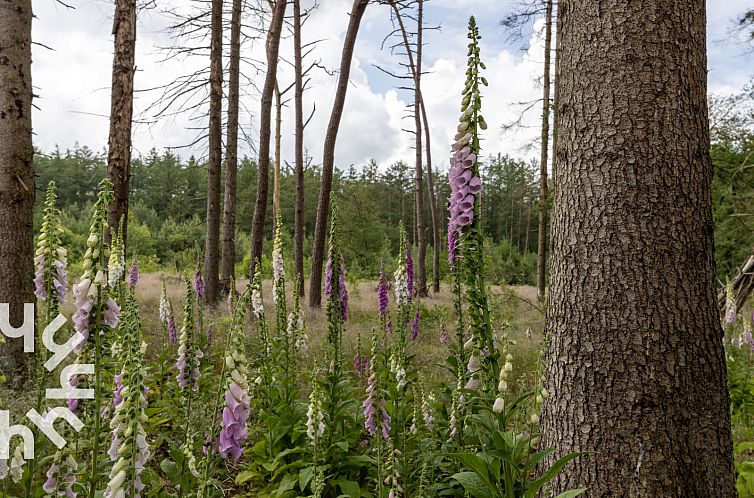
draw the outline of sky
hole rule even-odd
[[[535,157],[536,149],[526,148],[538,135],[541,104],[525,115],[522,129],[502,133],[501,126],[514,120],[521,110],[520,104],[541,98],[541,84],[537,81],[543,62],[542,18],[523,34],[523,39],[513,40],[499,23],[517,0],[429,0],[425,7],[426,24],[440,29],[425,31],[423,93],[430,123],[433,163],[440,169],[446,168],[449,145],[455,132],[464,80],[468,15],[476,16],[482,37],[481,52],[489,85],[483,92],[483,113],[489,126],[484,135],[483,154],[501,153],[523,158]],[[33,123],[36,146],[44,152],[84,145],[98,152],[106,149],[110,100],[113,2],[101,0],[65,0],[75,6],[74,11],[52,0],[39,0],[34,2],[35,13],[32,75],[36,95]],[[408,105],[414,100],[411,93],[395,89],[402,84],[377,69],[376,65],[396,71],[403,55],[382,47],[384,37],[393,30],[387,6],[373,4],[367,8],[357,42],[343,118],[336,148],[336,167],[343,169],[374,159],[383,168],[398,160],[413,161],[413,136],[404,130],[414,128]],[[159,8],[140,12],[137,37],[134,154],[169,148],[183,157],[206,155],[206,143],[202,140],[188,148],[207,127],[206,109],[155,119],[153,105],[160,92],[152,90],[208,65],[208,55],[166,60],[165,48],[176,44],[166,29],[172,21],[165,11],[193,12],[191,0],[159,0]],[[310,58],[329,71],[314,69],[304,99],[304,114],[314,113],[305,133],[305,148],[315,164],[321,163],[323,141],[335,90],[336,76],[328,73],[337,68],[352,0],[319,0],[319,5],[303,28],[303,42],[320,40]],[[707,0],[709,89],[713,93],[739,92],[751,78],[754,56],[735,29],[735,19],[747,7],[742,0]],[[257,71],[246,63],[241,92],[241,155],[255,156],[258,137],[259,91],[264,76],[261,62]],[[293,164],[293,101],[283,109],[282,160]],[[283,89],[293,82],[292,65],[285,61],[293,51],[291,36],[286,35],[281,44],[280,85]],[[242,55],[250,60],[264,61],[263,42],[250,40],[242,45]],[[198,102],[204,96],[203,89],[189,104]],[[257,20],[250,14],[245,22],[252,24]],[[302,0],[303,8],[314,0]]]

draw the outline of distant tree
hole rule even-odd
[[[346,33],[341,57],[341,61],[335,97],[326,133],[323,154],[322,177],[317,210],[317,219],[315,228],[312,261],[312,270],[310,278],[309,307],[317,308],[321,307],[322,277],[326,233],[329,214],[329,206],[333,175],[335,146],[340,123],[344,107],[355,43],[362,17],[370,0],[354,0]]]
[[[206,232],[204,256],[205,285],[206,301],[212,304],[216,303],[219,297],[219,286],[221,205],[220,204],[222,163],[222,93],[223,79],[222,48],[223,26],[222,20],[223,12],[223,0],[212,0],[211,14],[210,83],[209,140],[209,149],[207,183],[207,205]]]
[[[20,326],[24,321],[24,303],[34,303],[33,280],[33,207],[35,196],[31,115],[32,103],[31,56],[31,45],[32,5],[30,0],[14,0],[0,3],[0,86],[0,303],[8,303],[11,325]],[[28,378],[28,358],[32,356],[23,353],[23,339],[7,339],[7,343],[0,346],[0,371],[17,386],[22,386]]]
[[[259,174],[251,237],[251,254],[250,275],[253,275],[255,264],[261,259],[264,236],[264,228],[267,208],[269,181],[271,107],[276,81],[278,58],[281,33],[285,15],[287,0],[275,0],[273,14],[268,31],[266,44],[267,70],[261,97],[259,155],[258,165]]]
[[[553,495],[578,486],[588,486],[588,496],[685,497],[727,498],[736,496],[732,456],[730,409],[723,337],[716,299],[711,192],[712,171],[706,98],[707,88],[705,4],[703,0],[646,0],[641,2],[570,0],[558,18],[560,61],[557,173],[552,224],[551,282],[547,311],[548,352],[546,389],[554,395],[543,403],[542,446],[557,448],[559,452],[586,451],[551,482]]]
[[[109,206],[108,215],[108,223],[112,229],[117,229],[122,218],[124,222],[123,244],[127,246],[127,234],[131,153],[132,141],[131,132],[132,128],[136,31],[136,0],[116,0],[112,33],[114,37],[114,48],[112,74],[110,123],[108,154],[108,176],[112,182],[114,196]]]

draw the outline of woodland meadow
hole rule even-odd
[[[112,0],[112,45],[107,148],[83,144],[46,147],[31,118],[40,114],[31,45],[42,46],[32,27],[32,0],[6,0],[0,11],[0,497],[134,498],[243,497],[393,498],[754,497],[754,79],[732,92],[709,92],[707,6],[703,0],[530,0],[501,3],[491,34],[470,0],[458,18],[444,0],[350,0],[337,21],[344,24],[334,67],[317,58],[325,42],[316,12],[333,7],[332,0],[194,0],[175,4]],[[344,162],[344,123],[357,87],[357,49],[378,17],[388,26],[374,71],[409,98],[397,126],[410,139],[405,158]],[[516,118],[501,123],[493,95],[506,92],[507,81],[494,81],[486,37],[522,41],[528,33],[541,45],[533,101],[516,103]],[[463,44],[448,48],[464,62],[453,94],[452,127],[438,135],[432,41],[448,25],[463,30]],[[172,45],[159,48],[169,60],[200,61],[166,85],[143,90],[137,81],[161,69],[139,61],[137,47],[146,17],[163,19]],[[182,148],[155,143],[147,153],[136,150],[136,127],[187,113],[196,139]],[[754,10],[743,1],[729,27],[747,54],[754,50]],[[526,147],[505,147],[496,138],[532,127]],[[330,101],[315,102],[319,75],[325,75]],[[315,156],[306,145],[312,136],[323,137]],[[248,128],[244,112],[253,114],[256,127]],[[78,8],[57,0],[60,10]]]

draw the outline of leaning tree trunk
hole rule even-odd
[[[226,148],[223,229],[222,254],[221,261],[221,287],[227,292],[234,290],[235,280],[235,235],[237,192],[238,146],[239,111],[240,46],[241,11],[242,7],[241,0],[233,0],[232,6],[231,23],[228,98],[228,112]]]
[[[116,0],[113,28],[114,42],[114,53],[113,57],[110,122],[108,153],[108,176],[112,182],[114,197],[109,206],[108,215],[108,222],[112,230],[117,230],[122,219],[123,221],[123,244],[126,245],[127,240],[130,164],[132,141],[131,133],[132,127],[136,30],[136,0]]]
[[[543,405],[543,446],[555,448],[560,454],[576,451],[589,452],[567,466],[553,484],[554,493],[584,485],[589,497],[735,497],[725,359],[716,300],[708,121],[706,100],[705,7],[704,0],[643,0],[639,2],[572,0],[559,11],[560,65],[556,193],[552,221],[551,285],[546,325],[551,339],[546,386],[553,396]]]
[[[250,277],[253,277],[257,262],[261,260],[264,236],[264,229],[267,207],[269,180],[271,107],[275,88],[280,40],[287,0],[277,0],[274,6],[273,15],[267,36],[266,45],[267,59],[268,63],[264,86],[261,96],[259,153],[257,194],[253,218],[251,240],[251,254]]]
[[[337,86],[330,119],[326,132],[323,154],[322,177],[319,195],[313,247],[312,264],[312,270],[310,278],[309,307],[317,308],[321,307],[322,273],[329,207],[333,176],[335,146],[340,123],[343,112],[354,48],[361,20],[370,0],[354,0],[342,51],[340,68]]]
[[[541,132],[540,182],[538,224],[537,277],[537,294],[540,301],[544,301],[545,295],[546,251],[547,206],[548,186],[548,161],[550,126],[550,69],[551,53],[553,0],[546,0],[545,33],[543,88],[542,127]]]
[[[0,235],[0,303],[8,303],[10,311],[10,324],[18,327],[24,322],[24,303],[34,303],[33,282],[33,217],[32,212],[35,194],[31,115],[32,88],[31,73],[31,40],[32,6],[30,0],[14,0],[0,3],[0,108]],[[22,386],[28,379],[28,361],[33,355],[23,353],[23,339],[6,339],[7,343],[0,346],[0,369],[15,386]]]
[[[207,183],[207,214],[205,248],[205,293],[207,302],[214,303],[218,300],[219,293],[220,221],[220,200],[222,148],[222,70],[222,18],[223,0],[212,0],[211,15],[210,83],[209,149]]]
[[[304,256],[303,252],[304,240],[304,159],[303,143],[304,135],[303,106],[303,80],[301,26],[301,15],[300,0],[294,0],[293,6],[294,12],[293,26],[294,30],[294,64],[295,80],[294,97],[295,119],[295,190],[296,194],[295,207],[294,252],[294,264],[296,278],[299,284],[299,294],[303,297],[305,292],[304,287]]]

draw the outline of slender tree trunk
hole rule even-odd
[[[437,197],[435,193],[433,167],[432,169],[431,151],[430,132],[425,105],[422,97],[421,106],[422,117],[425,136],[425,145],[427,164],[427,177],[430,205],[430,211],[432,227],[433,245],[433,293],[440,293],[440,256],[441,250],[440,233],[438,211]]]
[[[294,263],[296,277],[299,283],[299,290],[300,296],[304,297],[304,256],[303,252],[304,240],[304,150],[303,145],[304,133],[303,110],[303,80],[301,26],[301,15],[300,0],[294,0],[293,6],[294,10],[294,59],[295,81],[294,96],[295,118],[295,189],[296,193],[295,210],[294,251]]]
[[[220,207],[222,144],[221,136],[222,130],[222,28],[223,0],[212,0],[211,15],[210,84],[209,137],[209,149],[207,183],[207,212],[205,250],[205,272],[206,298],[209,303],[215,303],[218,299],[219,294],[220,224]]]
[[[266,41],[267,69],[260,105],[260,132],[257,194],[253,218],[251,241],[251,255],[250,276],[253,276],[257,262],[261,260],[264,236],[264,227],[267,209],[269,178],[271,119],[271,111],[273,96],[275,89],[280,39],[284,19],[287,0],[276,0],[273,10],[273,14]]]
[[[527,203],[526,225],[526,229],[524,249],[524,254],[529,254],[529,244],[531,228],[531,199],[530,197]]]
[[[127,241],[130,165],[132,141],[131,135],[132,125],[134,79],[135,67],[136,17],[136,0],[116,0],[113,26],[114,46],[112,73],[111,105],[108,155],[108,176],[112,182],[114,197],[109,206],[108,220],[111,230],[117,230],[121,219],[124,223],[123,238],[124,246]]]
[[[551,180],[552,184],[553,196],[557,186],[554,181],[557,177],[557,161],[554,159],[557,157],[558,137],[558,124],[559,102],[559,84],[560,74],[559,70],[560,60],[560,50],[559,48],[560,38],[557,34],[558,25],[556,20],[553,24],[556,29],[555,46],[554,50],[555,54],[555,59],[553,81],[553,100],[552,111],[553,115],[552,146],[552,152],[553,156],[552,165],[552,175]],[[554,6],[559,13],[560,6],[556,4]]]
[[[427,178],[430,208],[430,214],[432,227],[433,249],[433,293],[439,293],[440,289],[440,253],[441,251],[438,209],[435,192],[431,155],[430,131],[428,121],[425,103],[421,92],[419,92],[420,109],[421,111],[425,145],[427,166]],[[417,27],[417,39],[418,43],[417,52],[417,59],[420,61],[423,50],[423,8],[424,0],[418,0]],[[419,61],[416,66],[419,66],[418,76],[421,77],[421,64]]]
[[[228,101],[228,114],[226,148],[226,162],[224,200],[223,233],[221,268],[221,286],[226,293],[234,289],[235,277],[235,240],[236,218],[237,187],[238,151],[239,108],[240,50],[241,13],[242,7],[241,0],[233,0],[232,7],[230,45],[230,55]]]
[[[543,85],[543,101],[541,143],[539,207],[538,234],[537,293],[539,301],[545,300],[546,249],[547,209],[548,181],[548,162],[550,123],[550,69],[551,57],[553,0],[546,0],[545,34]]]
[[[323,154],[322,176],[319,196],[314,238],[312,261],[312,270],[310,278],[309,303],[310,307],[317,308],[321,307],[321,299],[322,273],[327,226],[334,165],[334,157],[336,141],[344,106],[354,48],[361,20],[370,0],[354,0],[342,52],[340,68],[336,92],[330,119],[326,133]]]
[[[281,158],[281,136],[282,114],[282,95],[277,81],[276,80],[274,93],[275,101],[275,151],[273,183],[273,219],[276,220],[280,210],[280,192],[281,170],[280,166]],[[276,223],[273,223],[273,238],[276,225]]]
[[[15,0],[0,3],[0,102],[0,235],[0,303],[9,303],[11,325],[20,326],[24,320],[24,303],[34,303],[33,282],[33,218],[32,211],[35,195],[31,114],[32,92],[31,67],[31,39],[32,5],[30,0]],[[33,355],[23,353],[23,339],[6,339],[6,343],[0,346],[0,371],[16,386],[23,386],[28,379],[28,361]]]
[[[705,1],[701,0],[644,0],[640,2],[571,0],[559,10],[560,69],[558,173],[552,222],[551,282],[547,321],[550,343],[546,387],[553,395],[543,406],[543,447],[555,447],[561,454],[576,451],[589,452],[572,463],[552,482],[554,494],[582,485],[588,487],[587,497],[735,497],[729,405],[722,331],[716,301],[711,194],[712,167],[710,158],[706,89]]]
[[[415,182],[414,186],[415,206],[415,239],[418,249],[416,270],[417,280],[417,292],[420,297],[428,295],[426,280],[426,234],[424,226],[424,198],[423,177],[422,120],[421,111],[422,107],[421,82],[421,28],[423,8],[422,1],[419,2],[417,18],[418,22],[416,58],[414,60],[414,55],[398,5],[395,0],[391,0],[390,3],[400,30],[409,63],[409,67],[414,84],[415,153]]]

